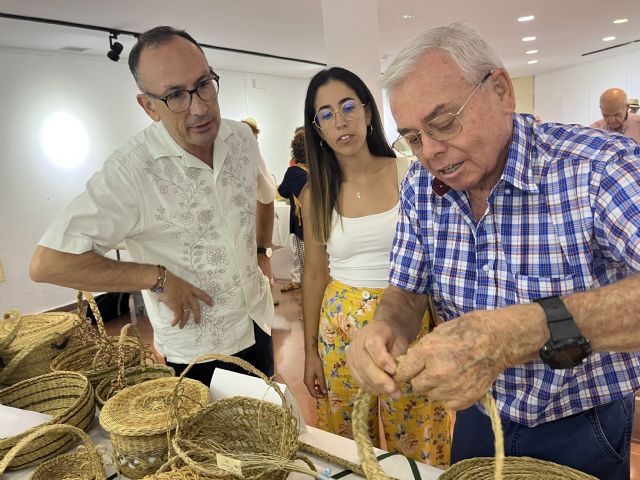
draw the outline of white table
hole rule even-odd
[[[351,462],[359,464],[356,445],[354,441],[311,427],[307,427],[307,432],[301,435],[300,440]],[[395,455],[380,461],[381,465],[389,475],[400,480],[415,480],[405,456]],[[96,417],[88,433],[96,446],[101,445],[110,455],[111,445],[108,434],[101,428]],[[319,472],[323,472],[327,467],[331,469],[331,476],[345,470],[341,467],[330,463],[325,460],[303,453],[312,460]],[[443,471],[421,463],[416,463],[423,480],[436,480]],[[2,477],[3,480],[25,480],[30,478],[34,468],[5,473]],[[306,480],[312,477],[298,473],[291,473],[287,480]],[[107,467],[107,478],[111,480],[116,479],[117,475],[112,467]],[[348,480],[363,479],[363,477],[355,474],[350,474],[341,478]],[[385,453],[381,450],[376,449],[376,454]],[[121,476],[122,480],[129,477]]]

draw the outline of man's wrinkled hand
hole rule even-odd
[[[447,408],[454,410],[467,408],[484,396],[498,376],[507,367],[501,344],[501,337],[497,331],[492,332],[490,326],[496,322],[490,311],[475,311],[440,325],[409,349],[403,361],[399,364],[395,378],[399,382],[410,382],[415,393],[423,394],[434,400],[441,400]]]
[[[401,394],[400,389],[392,377],[396,372],[396,363],[394,358],[406,351],[408,341],[397,333],[388,323],[380,321],[373,321],[358,331],[351,341],[347,353],[347,358],[351,373],[359,385],[366,391],[373,394],[387,394],[397,399]]]

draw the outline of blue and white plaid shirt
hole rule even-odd
[[[494,309],[520,303],[529,303],[538,298],[588,290],[612,283],[640,270],[640,147],[631,139],[575,125],[546,124],[536,125],[532,116],[515,114],[513,135],[504,172],[488,198],[489,209],[480,221],[474,221],[466,194],[452,190],[434,178],[417,161],[410,169],[402,186],[401,209],[391,257],[390,284],[416,293],[433,293],[437,311],[446,321],[477,309]],[[640,387],[640,353],[598,353],[590,356],[585,363],[572,369],[552,370],[539,360],[505,370],[492,385],[502,417],[532,427],[627,396]]]

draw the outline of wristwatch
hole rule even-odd
[[[269,247],[257,247],[257,253],[260,254],[264,254],[267,258],[271,258],[272,254],[272,249]]]
[[[588,339],[581,334],[572,316],[558,296],[552,296],[535,300],[545,311],[550,334],[550,338],[540,350],[541,360],[553,369],[561,369],[570,368],[580,365],[586,357],[592,353],[592,348]]]

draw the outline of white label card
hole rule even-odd
[[[217,467],[228,472],[242,477],[242,461],[228,457],[217,452],[216,457]]]

